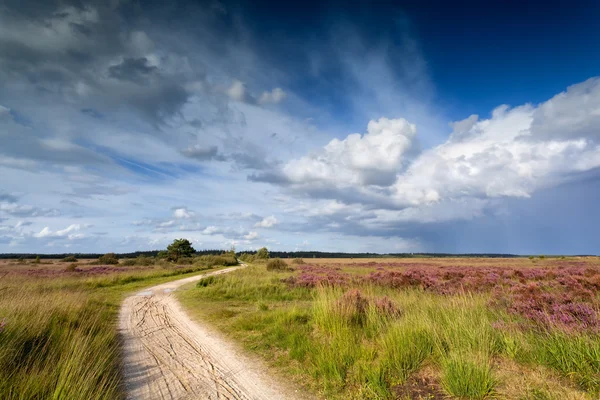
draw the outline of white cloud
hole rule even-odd
[[[82,234],[73,233],[83,229],[81,228],[86,226],[78,224],[71,224],[66,228],[61,230],[53,231],[49,227],[45,227],[38,233],[33,235],[34,237],[39,238],[62,238],[67,237],[69,240],[80,239],[86,236]]]
[[[226,93],[232,100],[236,101],[243,102],[247,101],[249,95],[248,94],[246,86],[244,83],[238,80],[234,80],[232,84],[227,90]]]
[[[254,225],[256,227],[269,228],[273,227],[279,223],[279,222],[276,217],[272,215],[273,216],[270,216],[266,217],[259,222]]]
[[[338,186],[386,185],[402,167],[405,154],[412,144],[413,139],[416,133],[416,126],[403,119],[393,119],[381,118],[369,122],[366,134],[362,135],[357,133],[353,134],[342,140],[334,139],[327,144],[322,151],[288,162],[283,168],[283,173],[290,182],[301,185],[324,184]]]
[[[277,104],[281,103],[288,95],[280,88],[274,88],[271,92],[267,91],[263,92],[257,101],[261,104],[266,104],[270,103]]]
[[[480,120],[473,116],[454,124],[455,131],[447,142],[423,153],[403,174],[399,175],[393,189],[394,198],[401,204],[426,204],[464,197],[492,198],[505,196],[510,197],[528,197],[538,189],[554,185],[568,179],[569,174],[586,171],[600,166],[600,147],[596,141],[600,134],[600,82],[597,78],[570,87],[566,91],[537,106],[528,105],[512,108],[501,106],[495,109],[490,119]]]
[[[211,235],[219,233],[223,232],[222,231],[221,229],[215,226],[208,226],[201,232],[206,235]]]
[[[186,208],[176,208],[173,213],[173,216],[178,219],[189,219],[194,217],[195,213],[191,211]]]
[[[254,240],[258,238],[259,236],[259,235],[256,231],[252,231],[245,235],[244,234],[244,239],[249,240]]]

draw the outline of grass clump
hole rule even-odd
[[[289,266],[288,265],[285,261],[280,258],[275,258],[269,260],[266,265],[266,269],[269,271],[284,271],[289,270]]]
[[[405,322],[393,325],[383,337],[381,345],[382,351],[385,355],[382,366],[387,375],[391,377],[397,384],[402,383],[415,371],[417,371],[427,358],[432,354],[434,345],[431,330],[426,326],[415,326],[414,324]]]
[[[217,281],[217,277],[213,275],[212,275],[204,278],[197,282],[196,287],[200,288],[205,287],[207,287],[213,284]]]
[[[442,383],[445,390],[450,394],[459,398],[476,399],[482,399],[488,397],[493,393],[496,383],[493,377],[489,362],[472,360],[468,357],[456,355],[452,355],[442,363],[443,373]]]
[[[292,260],[292,263],[298,265],[302,265],[306,264],[304,260],[301,258],[296,258]]]

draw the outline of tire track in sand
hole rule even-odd
[[[298,398],[295,394],[283,388],[269,376],[264,374],[265,368],[257,362],[237,353],[232,346],[208,329],[190,320],[171,293],[184,284],[197,281],[207,276],[228,273],[243,267],[239,266],[174,281],[149,288],[126,298],[122,304],[119,321],[119,329],[123,339],[123,350],[125,385],[127,399],[202,399],[245,400],[255,399],[268,400]]]

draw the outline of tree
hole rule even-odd
[[[256,256],[257,259],[268,259],[269,257],[269,253],[267,248],[265,246],[257,251]]]
[[[192,246],[190,241],[186,239],[175,239],[171,245],[167,246],[168,258],[173,261],[177,261],[181,257],[191,257],[195,253],[195,249]]]

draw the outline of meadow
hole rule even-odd
[[[120,345],[117,328],[119,307],[125,295],[137,289],[207,270],[223,261],[219,257],[206,257],[185,260],[185,265],[143,257],[135,259],[119,260],[109,257],[102,260],[0,260],[0,399],[120,399],[125,397],[122,382]]]
[[[263,262],[254,262],[248,268],[223,276],[206,278],[178,295],[188,311],[196,318],[209,322],[249,351],[265,359],[269,366],[317,397],[332,399],[440,399],[444,398],[567,399],[597,399],[600,395],[600,258],[549,258],[537,257],[502,259],[433,258],[413,259],[321,259],[287,260],[267,265]]]

